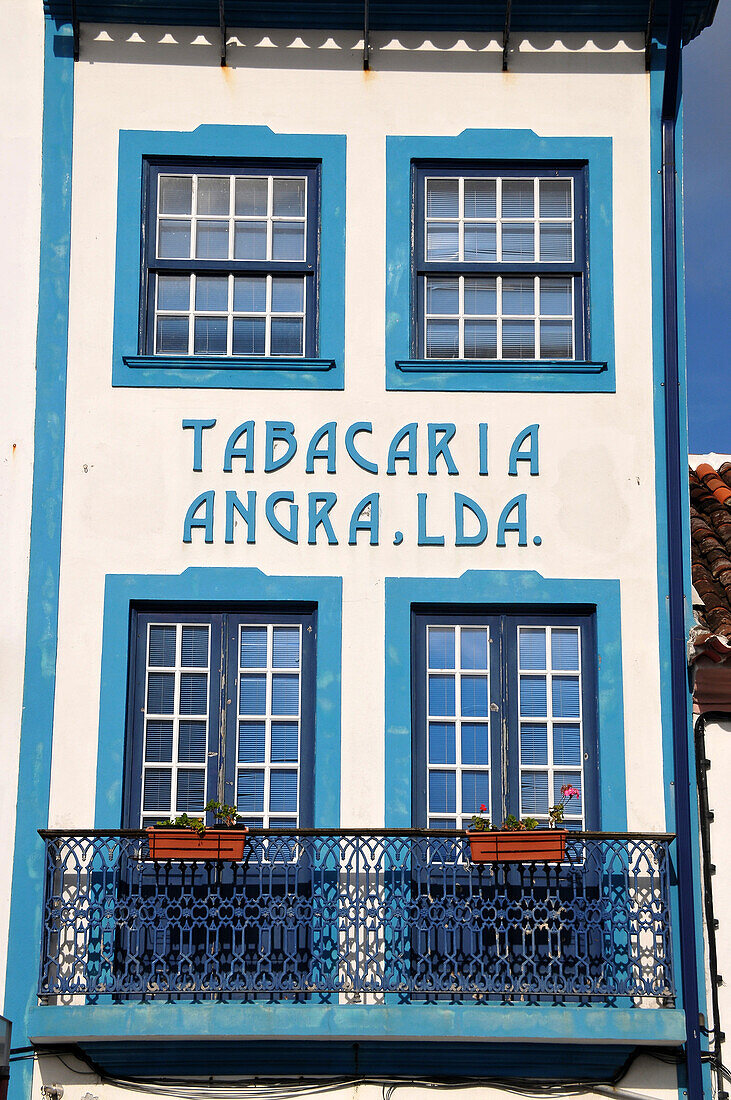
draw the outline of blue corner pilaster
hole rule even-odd
[[[5,1013],[12,1021],[14,1047],[24,1047],[28,1042],[30,1013],[35,1006],[43,885],[43,844],[36,830],[47,824],[50,787],[51,746],[55,684],[65,423],[70,245],[73,102],[73,38],[71,24],[45,20],[39,304],[37,329],[35,439],[24,689],[18,784],[20,796],[17,807],[6,986]],[[27,1100],[30,1094],[33,1061],[20,1061],[12,1065],[9,1096],[14,1100]]]

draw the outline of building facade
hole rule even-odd
[[[20,140],[27,182],[42,159],[42,189],[25,238],[39,234],[40,266],[19,273],[20,314],[37,327],[35,390],[27,370],[13,399],[36,410],[18,445],[34,457],[29,550],[18,535],[15,572],[28,586],[23,700],[8,694],[9,760],[18,762],[9,912],[4,1013],[13,1023],[12,1095],[79,1099],[181,1078],[188,1091],[260,1079],[294,1092],[297,1078],[324,1078],[344,1089],[476,1085],[486,1097],[556,1083],[601,1094],[612,1081],[649,1097],[709,1096],[693,766],[684,663],[684,551],[679,454],[684,453],[679,91],[680,46],[712,20],[713,3],[499,6],[328,5],[46,0],[16,6],[17,78],[44,91]],[[145,830],[184,813],[213,827],[209,801],[234,804],[250,832],[241,858],[155,857]],[[463,833],[474,817],[534,819],[540,840],[564,787],[566,842],[559,856],[475,862]]]

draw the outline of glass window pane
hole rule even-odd
[[[157,254],[159,258],[190,258],[191,224],[188,219],[161,219],[159,223],[158,244]]]
[[[429,675],[429,714],[436,716],[455,716],[455,676]]]
[[[227,350],[227,317],[207,317],[195,317],[194,330],[194,354],[225,355]]]
[[[451,627],[429,627],[428,632],[428,662],[430,668],[439,669],[453,669],[455,665],[455,629]]]
[[[540,315],[557,316],[572,316],[572,280],[568,278],[540,278]]]
[[[262,812],[264,807],[264,774],[263,770],[246,769],[239,771],[237,778],[237,809],[240,814]]]
[[[461,668],[466,669],[487,669],[488,636],[486,628],[463,628],[461,632]]]
[[[264,313],[266,309],[266,277],[240,277],[236,276],[234,280],[234,294],[233,305],[234,311],[247,312],[257,312]]]
[[[456,756],[455,727],[453,723],[437,723],[431,722],[429,726],[429,764],[456,764]]]
[[[492,179],[474,179],[466,178],[464,182],[464,218],[494,218],[496,214],[496,181]]]
[[[502,283],[502,316],[532,316],[534,312],[534,280],[530,278],[503,278]]]
[[[521,776],[521,815],[538,814],[546,815],[549,809],[548,788],[548,775],[544,773],[529,773],[523,772]]]
[[[299,668],[300,660],[300,643],[299,628],[295,626],[274,626],[273,631],[273,658],[272,663],[274,668]]]
[[[156,352],[161,353],[182,353],[187,354],[189,339],[189,321],[187,316],[163,316],[157,318],[156,333]]]
[[[234,259],[266,259],[267,237],[266,222],[255,222],[235,221]]]
[[[573,357],[572,321],[540,321],[540,353],[542,358],[563,359],[569,359]]]
[[[273,763],[288,762],[296,762],[298,758],[298,734],[299,728],[297,722],[272,722],[271,731],[271,759]]]
[[[464,330],[464,358],[497,358],[497,321],[465,321]]]
[[[581,767],[581,733],[579,724],[563,724],[555,723],[553,729],[553,760],[555,765]]]
[[[228,307],[228,278],[224,276],[214,276],[198,275],[196,279],[195,294],[195,310],[214,311],[226,311]]]
[[[463,723],[461,730],[461,757],[463,765],[489,765],[489,723]]]
[[[503,178],[502,183],[502,218],[532,218],[534,214],[534,183],[532,179],[511,179]]]
[[[508,262],[516,261],[527,262],[534,260],[534,231],[532,223],[503,223],[502,230],[502,260]]]
[[[504,358],[514,358],[518,359],[535,358],[535,345],[534,322],[530,321],[503,321],[503,338],[502,353]]]
[[[464,260],[471,262],[482,262],[495,261],[497,257],[497,246],[496,225],[489,223],[466,223],[464,230]]]
[[[239,714],[244,715],[262,715],[266,713],[266,675],[240,675],[240,691]]]
[[[208,666],[208,626],[193,626],[183,625],[182,629],[181,650],[181,663],[183,667],[195,667],[200,668]]]
[[[270,812],[284,812],[297,813],[297,770],[277,770],[270,773]]]
[[[572,214],[571,205],[571,181],[567,179],[540,179],[539,184],[539,212],[541,217],[561,217],[570,218]]]
[[[278,217],[305,217],[305,179],[273,178],[273,216]]]
[[[263,763],[265,759],[265,722],[245,722],[239,721],[238,753],[237,758],[239,763]]]
[[[541,627],[532,628],[524,627],[519,629],[519,665],[522,670],[543,670],[547,669],[546,660],[546,629]]]
[[[159,184],[160,188],[159,213],[164,214],[190,214],[192,209],[192,176],[160,176]]]
[[[572,228],[570,223],[540,223],[540,258],[542,262],[553,262],[572,261]]]
[[[476,772],[462,771],[462,812],[470,814],[477,813],[483,804],[489,807],[489,773],[484,771]]]
[[[224,259],[228,257],[229,226],[227,221],[214,221],[198,220],[196,228],[196,257],[203,259]]]
[[[197,196],[197,214],[202,215],[228,215],[230,202],[230,182],[229,177],[198,177]]]
[[[178,771],[177,778],[176,809],[177,813],[202,814],[205,803],[205,771],[196,769],[194,770],[186,769]]]
[[[426,259],[432,261],[449,261],[458,259],[458,227],[456,223],[439,223],[431,222],[427,224],[426,239]]]
[[[183,763],[205,763],[207,750],[206,737],[206,722],[180,720],[179,727],[178,760]]]
[[[426,207],[427,217],[457,218],[459,211],[459,183],[457,178],[451,179],[427,179],[426,184]]]
[[[459,281],[457,277],[450,279],[426,278],[426,308],[427,314],[438,314],[459,315]]]
[[[522,765],[548,765],[548,749],[547,728],[546,724],[532,724],[522,723],[520,731],[520,760]]]
[[[272,225],[272,260],[304,260],[305,231],[303,222],[277,222]]]
[[[429,818],[428,827],[430,829],[456,829],[456,819],[452,818]]]
[[[234,355],[265,355],[265,320],[256,318],[235,318],[233,324],[233,341],[232,350]]]
[[[235,182],[235,215],[240,216],[250,217],[255,216],[266,216],[267,212],[268,190],[268,179],[264,177],[254,177],[250,178],[237,178]]]
[[[454,771],[437,771],[431,770],[429,774],[429,810],[433,813],[454,813],[456,809],[456,776]]]
[[[240,636],[240,668],[267,668],[267,628],[263,626],[242,626]]]
[[[194,715],[206,715],[208,710],[208,679],[207,674],[181,673],[180,680],[180,704],[179,709],[181,714]]]
[[[145,743],[145,762],[172,762],[173,728],[173,721],[148,720],[146,724]]]
[[[488,702],[487,677],[466,675],[462,674],[461,683],[461,713],[463,717],[488,717]]]
[[[579,669],[579,635],[578,630],[571,628],[553,628],[551,636],[552,669],[562,671]]]
[[[271,355],[280,355],[298,356],[302,354],[303,348],[303,320],[299,318],[272,318],[271,325]]]
[[[579,678],[566,676],[554,676],[552,680],[552,712],[554,717],[571,718],[578,718],[580,714],[580,701]]]
[[[157,275],[157,307],[161,310],[185,310],[189,309],[190,289],[190,276],[179,276]]]
[[[176,662],[176,626],[162,626],[150,625],[149,630],[148,657],[148,665],[158,667],[174,667]]]
[[[150,673],[148,680],[147,703],[147,710],[149,714],[174,714],[175,678],[175,673]]]
[[[299,711],[299,675],[290,675],[274,674],[272,678],[272,714],[281,715],[297,715]]]
[[[582,798],[582,778],[580,772],[566,771],[554,771],[554,799],[556,803],[561,799],[561,786],[570,785],[579,791],[578,797],[574,796],[566,801],[564,811],[567,816],[581,815],[583,811]]]
[[[171,769],[147,768],[144,773],[143,796],[143,812],[169,814],[171,809]]]
[[[520,676],[520,714],[525,717],[547,717],[547,697],[546,678],[537,676],[524,676]]]
[[[272,312],[302,312],[304,308],[304,280],[300,278],[283,278],[273,277],[272,282]]]
[[[497,309],[496,279],[464,278],[464,314],[473,316],[496,315]]]
[[[433,358],[456,358],[459,353],[459,326],[457,321],[438,321],[428,320],[426,327],[426,356]]]

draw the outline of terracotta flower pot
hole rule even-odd
[[[561,862],[565,857],[566,840],[568,833],[566,829],[535,829],[522,831],[468,831],[471,858],[473,862]]]
[[[147,831],[150,859],[157,860],[175,859],[182,860],[242,860],[248,829],[244,827],[222,829],[210,828],[201,836],[192,829],[183,828],[147,827]]]

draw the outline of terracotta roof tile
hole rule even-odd
[[[731,640],[731,462],[725,461],[717,470],[707,463],[700,463],[696,470],[690,470],[692,579],[695,589],[703,604],[692,639],[698,652],[708,652],[710,639],[715,636]]]

